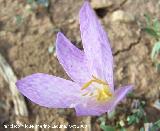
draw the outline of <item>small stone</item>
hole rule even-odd
[[[91,6],[95,9],[105,8],[110,7],[114,4],[113,3],[111,0],[92,0],[91,2]]]
[[[48,53],[50,54],[55,53],[55,47],[52,45],[51,44],[48,48]]]
[[[158,100],[157,100],[151,105],[154,107],[158,110],[160,111],[160,99]]]
[[[31,10],[32,6],[31,8],[31,5],[27,4],[25,7],[25,10],[28,10],[26,11]]]
[[[115,22],[117,21],[122,22],[133,22],[135,20],[134,16],[128,13],[121,10],[118,10],[114,12],[113,13],[111,17],[112,21]]]
[[[124,121],[122,120],[121,119],[119,123],[121,127],[124,127],[125,125]]]

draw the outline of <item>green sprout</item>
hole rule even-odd
[[[151,56],[152,60],[155,64],[156,66],[156,70],[159,71],[160,71],[160,41],[159,41],[156,43],[155,44],[152,49]]]
[[[139,107],[138,108],[133,110],[132,114],[127,117],[128,126],[129,125],[136,124],[140,124],[138,123],[142,122],[146,123],[147,121],[146,115],[144,110],[145,102],[143,101],[141,101]]]
[[[23,21],[23,17],[20,15],[16,15],[15,18],[16,18],[16,22],[18,25],[22,23]]]
[[[31,5],[34,5],[35,3],[43,6],[47,8],[49,5],[49,0],[27,0],[27,3]]]
[[[160,23],[158,19],[151,20],[150,16],[145,14],[145,16],[144,14],[146,22],[146,26],[147,27],[143,28],[143,30],[152,36],[157,40],[159,40],[160,36]]]
[[[109,125],[106,125],[105,121],[106,121],[105,117],[101,117],[98,119],[100,122],[100,128],[104,131],[115,131],[117,130],[113,127]]]
[[[160,71],[160,21],[157,19],[151,20],[150,16],[146,15],[145,16],[146,22],[146,26],[143,30],[155,38],[157,42],[155,43],[152,49],[151,56],[152,61],[154,62],[156,66],[156,70],[159,71]]]
[[[107,120],[111,119],[106,116],[99,117],[98,120],[100,123],[100,128],[104,131],[127,131],[127,127],[132,126],[137,126],[142,124],[145,125],[144,123],[146,123],[147,125],[148,122],[144,108],[146,107],[146,102],[144,101],[139,101],[139,104],[134,108],[133,109],[132,113],[124,118],[116,121],[116,125],[112,125],[106,124],[106,120],[109,119]],[[150,131],[159,131],[160,129],[160,119],[153,123],[150,123],[151,127],[150,125],[147,130]],[[138,130],[141,131],[145,131],[146,129],[146,127],[142,127]],[[114,113],[115,115],[115,112]]]
[[[150,130],[151,131],[158,131],[160,128],[160,119],[154,123],[153,124]]]
[[[26,0],[28,4],[33,4],[35,0]]]
[[[140,131],[145,131],[144,127],[142,127],[141,126]]]
[[[49,5],[49,0],[34,0],[39,4],[45,6],[43,7],[48,7]]]

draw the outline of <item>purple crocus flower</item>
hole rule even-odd
[[[77,116],[87,116],[91,115],[93,116],[100,115],[106,112],[112,111],[119,102],[125,97],[128,92],[132,90],[132,85],[122,87],[114,90],[113,76],[113,58],[112,53],[106,33],[97,18],[89,3],[90,2],[85,1],[80,11],[80,27],[81,35],[84,51],[82,51],[75,47],[62,33],[58,33],[56,43],[56,51],[57,57],[60,63],[68,75],[73,81],[67,80],[54,76],[46,74],[40,73],[33,74],[22,79],[17,81],[16,85],[21,93],[32,101],[42,106],[52,108],[75,108]]]

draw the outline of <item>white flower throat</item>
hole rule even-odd
[[[91,76],[94,78],[92,79],[87,82],[82,86],[81,90],[83,90],[91,86],[91,89],[87,92],[84,94],[82,95],[84,96],[88,95],[86,96],[96,97],[97,101],[105,101],[109,99],[113,96],[112,91],[111,93],[110,88],[108,84],[102,80],[99,79],[94,76]]]

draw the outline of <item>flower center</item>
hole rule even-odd
[[[84,84],[81,89],[82,90],[86,89],[87,88],[91,85],[93,86],[90,86],[94,89],[92,90],[90,90],[86,93],[82,95],[85,96],[87,95],[96,97],[97,101],[105,101],[111,98],[113,95],[111,92],[108,84],[102,80],[99,79],[94,76],[91,76],[94,78]]]

